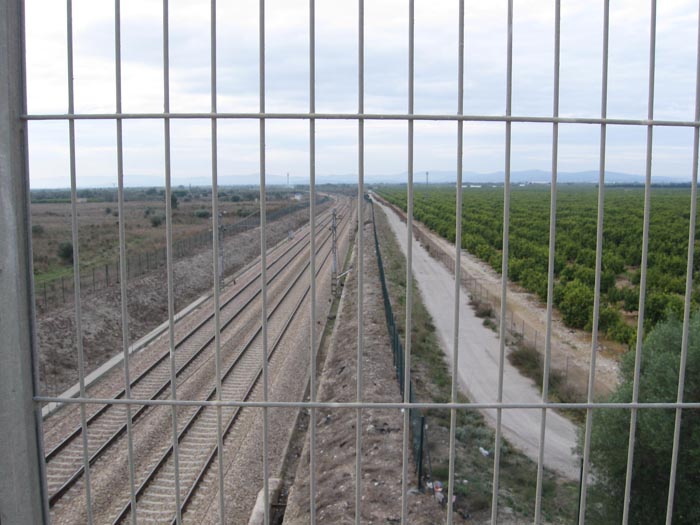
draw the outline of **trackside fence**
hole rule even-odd
[[[472,275],[462,266],[461,273],[461,284],[468,293],[478,317],[484,317],[484,324],[491,327],[498,333],[501,322],[501,311],[500,284],[486,281]],[[506,307],[505,324],[508,344],[531,348],[544,355],[545,351],[545,336],[544,327],[537,327],[514,311],[508,303]],[[453,252],[447,250],[433,239],[427,232],[428,228],[414,220],[413,231],[415,238],[433,258],[442,263],[449,272],[454,274],[455,261]],[[552,345],[552,366],[560,373],[565,384],[572,386],[577,392],[586,392],[586,377],[577,378],[569,378],[569,353],[554,339]],[[396,213],[402,221],[406,223],[406,211],[373,192],[373,197]]]
[[[388,328],[397,380],[403,397],[406,386],[409,390],[409,399],[411,403],[416,402],[412,380],[407,386],[404,382],[404,371],[405,363],[404,350],[399,329],[396,323],[386,281],[382,257],[377,234],[373,202],[369,200],[370,208],[372,212],[372,221],[375,247],[387,326]],[[427,442],[427,431],[425,423],[425,417],[420,409],[409,409],[410,430],[412,447],[418,481],[418,489],[422,488],[424,450]]]
[[[72,301],[74,297],[73,275],[69,274],[36,284],[36,306],[45,309]],[[119,260],[108,263],[84,267],[80,273],[81,290],[86,293],[94,293],[108,288],[119,283]],[[166,247],[128,254],[126,258],[128,278],[135,278],[166,265]],[[205,249],[212,249],[212,233],[210,229],[173,241],[173,253],[176,258],[187,257]],[[230,224],[221,224],[222,238],[237,236],[260,226],[260,211],[256,210],[240,220]],[[267,222],[271,223],[293,213],[308,208],[310,202],[306,201],[286,206],[267,212]],[[316,199],[317,207],[329,202],[329,197],[324,196]]]

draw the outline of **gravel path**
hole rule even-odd
[[[468,303],[468,294],[462,293],[460,306],[459,377],[463,389],[472,402],[495,402],[497,398],[499,347],[498,336],[477,318]],[[450,363],[451,359],[454,320],[454,276],[441,264],[437,263],[417,241],[413,238],[413,273],[427,308],[434,319],[441,343]],[[576,457],[572,450],[576,444],[577,433],[574,424],[553,411],[549,411],[547,417],[547,429],[545,445],[545,466],[571,479],[577,479],[578,471]],[[533,460],[537,462],[539,442],[540,410],[504,410],[502,414],[502,425],[504,436]],[[539,403],[542,396],[530,380],[524,377],[506,360],[504,366],[504,379],[503,402]],[[404,255],[407,250],[407,227],[390,208],[378,203],[386,213],[390,225],[398,240]],[[484,410],[485,417],[495,426],[496,410]]]

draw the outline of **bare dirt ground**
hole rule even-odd
[[[225,523],[245,524],[262,483],[262,419],[260,410],[245,408],[231,433],[224,440]],[[310,311],[308,294],[286,332],[270,362],[270,400],[299,400],[303,398],[309,366]],[[122,440],[92,472],[93,508],[98,523],[111,522],[124,502],[114,495],[128,494],[128,471],[126,444]],[[152,466],[154,451],[161,453],[168,440],[163,440],[163,429],[170,426],[170,411],[158,408],[134,425],[134,447],[137,482]],[[270,409],[268,413],[270,426],[268,459],[271,477],[277,477],[295,421],[297,409]],[[197,491],[186,515],[186,522],[219,523],[217,461]],[[236,351],[246,338],[245,334],[259,325],[259,310],[249,307],[250,312],[239,319],[236,325],[221,334],[221,349],[223,358]],[[330,245],[327,241],[316,261],[319,268],[323,259],[327,259],[317,278],[317,332],[322,331],[330,304],[330,260],[326,255]],[[64,508],[54,510],[54,521],[60,523],[81,523],[85,521],[84,515],[85,497],[79,485],[72,494],[78,499],[60,503]],[[185,399],[200,399],[204,388],[210,385],[213,364],[211,360],[196,374],[178,387],[178,395]],[[92,396],[111,398],[121,385],[119,369],[114,369],[90,391]],[[132,357],[136,362],[131,371],[139,371],[139,365],[151,361],[167,343],[167,332],[150,344],[147,351],[135,353]],[[352,213],[348,213],[347,223],[339,227],[338,250],[341,258],[347,252],[353,226]],[[184,325],[192,325],[212,307],[211,301],[205,301],[202,306],[176,324],[176,331]],[[154,503],[142,500],[139,505],[139,524],[159,515]],[[268,290],[271,305],[276,296],[290,284],[278,279]],[[269,344],[276,340],[281,325],[273,319],[269,326]],[[62,424],[65,409],[48,420],[55,427]],[[180,409],[178,421],[181,429],[188,417],[187,409]],[[258,381],[252,400],[262,400],[262,385]],[[289,299],[279,316],[290,314],[294,302]],[[303,278],[294,289],[298,295],[307,285]],[[305,262],[306,252],[301,252],[298,268]],[[252,275],[256,270],[257,264],[245,272]],[[55,444],[55,436],[51,435],[46,442]],[[75,427],[76,422],[74,417],[67,430]],[[280,245],[281,250],[289,242],[285,240]],[[258,347],[250,352],[261,352]],[[254,320],[251,326],[248,317]]]
[[[587,388],[591,358],[591,334],[581,330],[575,330],[565,326],[558,312],[554,311],[552,321],[552,337],[551,341],[552,357],[551,365],[553,369],[566,374],[567,380],[577,392],[585,396]],[[546,332],[546,305],[542,304],[534,295],[524,291],[518,286],[508,282],[507,303],[508,310],[514,312],[531,329],[537,330],[542,337]],[[614,358],[617,349],[615,345],[599,341],[596,366],[595,396],[604,397],[613,391],[619,380],[619,364]],[[479,282],[487,294],[493,297],[500,297],[501,277],[489,266],[465,250],[462,250],[461,263],[463,278],[472,278]],[[422,241],[426,238],[429,242],[428,251],[441,262],[454,264],[455,246],[420,223],[414,220],[413,227],[417,238]],[[405,214],[390,205],[388,206],[405,222]],[[374,194],[375,201],[388,204]]]
[[[37,334],[40,364],[41,393],[48,395],[58,395],[78,380],[78,354],[76,342],[76,317],[73,302],[69,301],[63,307],[37,313]],[[86,374],[117,353],[121,352],[122,344],[121,301],[120,287],[116,285],[94,294],[83,294],[81,302],[83,339]],[[136,341],[167,318],[167,278],[165,268],[159,268],[137,278],[129,280],[127,289],[130,344]],[[211,250],[205,250],[195,255],[176,259],[173,266],[175,307],[176,311],[212,288],[213,263]],[[226,274],[234,274],[260,254],[260,229],[256,228],[224,241],[224,265]],[[284,239],[290,229],[297,229],[308,221],[308,211],[302,210],[268,225],[267,243],[269,247]]]
[[[395,410],[364,410],[362,416],[362,496],[361,523],[399,523],[401,514],[401,480],[402,414]],[[325,409],[317,412],[317,483],[316,506],[318,523],[354,523],[355,487],[354,473],[356,452],[355,435],[356,411]],[[364,328],[363,383],[363,399],[374,401],[400,401],[384,315],[370,220],[364,224],[364,295],[362,323]],[[346,282],[328,356],[320,380],[318,397],[320,401],[350,402],[355,400],[357,360],[357,274],[352,270]],[[308,437],[300,459],[295,482],[290,492],[284,524],[299,525],[309,523],[309,452]],[[431,496],[412,490],[408,493],[410,523],[431,524],[444,522],[445,512]],[[416,480],[411,468],[410,486],[416,487]],[[356,269],[357,248],[353,257],[353,265]]]

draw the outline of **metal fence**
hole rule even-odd
[[[264,413],[263,451],[266,522],[268,515],[268,409],[274,407],[310,409],[310,522],[316,523],[315,411],[320,408],[356,410],[356,447],[361,451],[363,410],[371,408],[404,409],[401,523],[407,523],[410,414],[420,409],[449,410],[451,416],[448,502],[452,499],[455,470],[455,423],[458,410],[491,409],[497,413],[494,453],[491,522],[498,523],[503,410],[541,410],[538,473],[536,483],[535,522],[542,522],[543,461],[547,413],[556,407],[586,410],[583,449],[583,478],[579,522],[584,524],[591,454],[591,434],[594,411],[617,408],[631,412],[623,523],[628,519],[637,418],[640,410],[672,410],[675,419],[670,478],[658,482],[668,488],[667,523],[672,522],[683,411],[700,409],[700,403],[684,401],[694,246],[700,117],[700,73],[696,85],[696,108],[690,120],[659,120],[654,118],[654,82],[656,47],[656,0],[651,1],[649,64],[649,94],[647,119],[608,118],[609,0],[604,0],[602,59],[601,109],[598,117],[559,116],[560,0],[555,0],[554,77],[552,116],[512,115],[513,31],[513,0],[508,0],[507,67],[505,113],[501,115],[464,114],[464,1],[459,0],[456,111],[442,114],[414,113],[414,1],[408,1],[408,105],[406,113],[365,113],[365,2],[358,0],[357,111],[342,113],[316,112],[316,43],[315,0],[309,0],[309,111],[268,113],[265,100],[265,0],[259,1],[259,107],[252,112],[226,113],[217,109],[217,17],[216,2],[211,1],[211,108],[200,113],[175,113],[170,108],[170,49],[168,0],[163,0],[163,112],[147,113],[122,111],[121,29],[119,0],[115,0],[115,76],[116,108],[108,113],[76,113],[73,86],[73,13],[71,0],[67,0],[67,51],[68,111],[63,114],[27,114],[24,60],[25,46],[23,0],[0,0],[0,247],[0,360],[0,398],[2,402],[0,433],[0,515],[3,523],[49,523],[40,405],[44,402],[78,403],[81,408],[81,426],[86,430],[85,407],[89,404],[155,405],[165,403],[173,409],[173,448],[177,457],[176,408],[191,405],[252,407]],[[307,402],[270,401],[267,396],[268,361],[262,360],[265,394],[261,403],[222,399],[220,387],[212,401],[195,402],[178,399],[174,390],[170,399],[161,402],[132,399],[128,385],[123,400],[101,400],[88,397],[85,391],[81,317],[81,275],[77,220],[75,123],[82,120],[99,120],[115,123],[117,136],[118,210],[124,217],[123,121],[155,118],[164,125],[167,248],[165,254],[169,301],[169,330],[173,333],[173,262],[175,255],[172,233],[170,142],[172,120],[199,119],[210,122],[212,151],[211,170],[212,196],[218,195],[217,129],[220,120],[247,120],[259,122],[260,207],[261,245],[266,246],[265,184],[267,171],[265,150],[267,120],[296,120],[309,123],[312,254],[315,243],[316,122],[341,119],[357,123],[358,217],[363,217],[365,168],[365,122],[390,120],[405,123],[408,130],[408,238],[413,239],[414,122],[439,121],[455,123],[457,188],[462,186],[464,122],[500,122],[505,128],[504,230],[500,318],[506,319],[512,124],[516,122],[548,124],[552,126],[552,160],[547,321],[543,391],[540,403],[503,402],[503,373],[506,344],[506,323],[500,323],[499,378],[496,403],[459,403],[457,375],[452,376],[451,403],[411,403],[410,389],[405,389],[402,403],[372,403],[363,399],[361,365],[358,369],[356,402],[339,404],[318,402],[315,396],[316,358],[316,334],[311,330],[311,399]],[[646,130],[645,204],[641,270],[639,324],[643,324],[649,223],[653,130],[660,127],[693,129],[692,191],[683,332],[677,401],[645,403],[639,401],[639,376],[643,330],[638,330],[633,396],[630,403],[599,403],[593,398],[599,317],[607,127],[611,125],[632,126]],[[597,241],[595,264],[596,286],[590,359],[591,364],[586,402],[567,404],[547,402],[551,330],[559,124],[583,124],[600,129]],[[28,190],[27,140],[28,122],[41,120],[66,123],[68,129],[74,262],[73,283],[80,392],[77,398],[42,397],[38,389]],[[127,268],[124,221],[120,221],[120,282],[123,318],[125,323]],[[459,310],[462,222],[456,217],[455,319]],[[358,227],[358,311],[363,309],[363,227]],[[360,524],[362,458],[358,452],[355,465],[355,523]],[[408,337],[403,347],[403,385],[410,384],[411,343]],[[459,322],[454,325],[452,371],[458,370]],[[266,251],[261,249],[263,310],[266,311]],[[357,323],[357,360],[363,360],[364,327]],[[407,287],[406,326],[412,326],[411,286]],[[212,221],[215,232],[219,228],[218,201],[212,198]],[[315,326],[315,281],[312,277],[311,326]],[[412,251],[408,242],[407,283],[412,281]],[[219,281],[214,278],[214,298],[218,309],[220,297]],[[83,449],[86,474],[90,471],[87,443]],[[89,522],[91,502],[88,478],[86,496]],[[461,191],[456,192],[456,210],[462,210]],[[213,235],[212,252],[219,253],[219,239]],[[452,506],[448,506],[446,522],[453,522]],[[218,258],[213,256],[213,274],[218,275]],[[310,275],[315,275],[315,260],[310,258]],[[128,363],[128,340],[125,336],[124,355]],[[262,317],[262,331],[267,333],[266,316]],[[217,317],[217,341],[221,332]],[[218,442],[222,431],[219,418]]]
[[[108,263],[81,268],[80,279],[82,294],[93,293],[118,284],[120,274],[119,259]],[[61,276],[36,285],[36,299],[37,307],[47,308],[64,304],[74,296],[73,278]],[[153,270],[165,267],[167,260],[166,248],[128,254],[126,258],[127,270],[127,278],[136,278]],[[212,241],[212,231],[206,230],[173,241],[172,248],[174,258],[186,257],[207,249],[211,249]],[[260,212],[256,210],[236,222],[221,225],[222,239],[235,236],[260,226]],[[302,202],[291,205],[280,207],[267,213],[267,221],[273,222],[291,214],[309,208],[308,202]],[[327,196],[317,197],[316,205],[321,207],[330,200]]]
[[[405,383],[406,375],[405,366],[404,347],[401,341],[401,332],[396,322],[387,285],[376,226],[373,202],[368,199],[371,211],[375,250],[378,266],[386,321],[390,339],[394,365],[396,369],[396,376],[401,395],[408,396],[410,403],[416,403],[413,382]],[[408,409],[408,415],[410,426],[412,449],[419,489],[423,487],[423,474],[424,446],[428,438],[425,417],[420,409]]]

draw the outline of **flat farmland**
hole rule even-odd
[[[600,331],[611,340],[626,345],[634,345],[638,312],[644,204],[644,188],[611,186],[605,188],[601,290]],[[557,206],[554,272],[554,303],[567,327],[591,330],[595,283],[596,229],[598,188],[592,185],[560,185],[557,190]],[[685,288],[690,210],[690,187],[652,187],[649,239],[649,248],[644,330],[647,334],[657,323],[670,317],[682,317]],[[510,208],[508,278],[545,302],[547,297],[547,281],[550,191],[548,185],[512,186]],[[462,247],[497,271],[501,272],[503,225],[503,187],[465,187],[463,191],[462,228]],[[428,188],[417,186],[414,195],[414,217],[450,242],[455,242],[455,187],[437,186]],[[406,191],[405,187],[380,187],[376,193],[406,211]],[[694,285],[691,298],[693,309],[700,304],[698,244],[695,240]]]
[[[71,205],[67,198],[53,199],[34,199],[31,206],[33,259],[35,280],[38,286],[64,276],[69,278],[72,274],[72,263],[71,250],[62,252],[62,244],[72,243],[71,226]],[[119,255],[119,221],[117,203],[109,201],[84,202],[80,198],[77,204],[78,220],[78,232],[81,269],[115,263]],[[126,247],[129,254],[162,250],[166,246],[165,202],[163,197],[147,199],[144,195],[131,195],[138,200],[127,200],[124,205],[125,219]],[[188,194],[185,198],[179,197],[173,211],[173,238],[175,242],[211,231],[211,195],[200,194],[192,196]],[[232,226],[258,210],[259,204],[247,193],[234,202],[230,200],[235,194],[220,197],[219,208],[222,213],[221,224]],[[290,205],[289,194],[273,194],[269,197],[267,209],[270,212]]]

